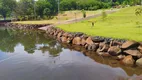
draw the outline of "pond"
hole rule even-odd
[[[98,55],[93,52],[88,52],[79,47],[62,44],[58,42],[54,39],[49,36],[44,32],[39,30],[17,30],[2,28],[0,28],[0,80],[117,80],[121,78],[124,78],[135,75],[139,75],[142,73],[141,68],[140,68],[133,66],[125,66],[120,63],[112,57],[103,57]]]

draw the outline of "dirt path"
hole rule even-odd
[[[71,19],[66,21],[60,22],[60,21],[56,23],[53,25],[51,25],[39,28],[39,29],[43,30],[47,30],[47,27],[51,26],[55,26],[61,24],[69,24],[82,21],[84,20],[88,20],[94,18],[101,16],[101,13],[97,13],[99,14],[92,15],[85,18],[83,18]],[[106,11],[107,14],[109,14],[119,11],[117,10],[110,10]]]

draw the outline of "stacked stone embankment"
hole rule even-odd
[[[52,27],[48,27],[46,31],[47,34],[52,36],[56,38],[59,42],[69,44],[76,45],[80,46],[85,47],[86,50],[91,51],[95,51],[93,52],[103,56],[116,56],[123,64],[128,65],[136,65],[142,67],[142,44],[140,42],[124,40],[122,39],[117,39],[101,37],[97,36],[95,37],[89,36],[83,33],[79,32],[66,32],[58,28]]]
[[[7,23],[4,25],[10,28],[23,29],[35,29],[46,26],[51,25],[49,24],[24,24],[12,23]]]

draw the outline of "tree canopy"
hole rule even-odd
[[[36,16],[36,19],[40,19],[41,18],[45,19],[49,19],[53,16],[58,14],[58,9],[62,11],[73,10],[95,10],[105,8],[110,8],[114,6],[123,5],[140,5],[142,2],[142,0],[17,0],[19,1],[15,0],[0,0],[0,15],[3,16],[4,19],[6,19],[6,17],[11,17],[9,16],[13,15],[17,18],[21,20],[28,20],[35,19]],[[59,8],[57,7],[59,6]],[[58,4],[59,2],[59,5]]]

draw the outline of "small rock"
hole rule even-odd
[[[125,53],[133,56],[137,56],[138,58],[142,57],[142,54],[137,50],[127,50],[123,52],[125,52]]]
[[[63,37],[65,36],[61,37],[61,41],[64,43],[68,42],[67,41],[67,37]]]
[[[108,53],[113,56],[114,56],[118,55],[121,51],[121,49],[116,46],[113,46],[108,49]]]
[[[139,65],[137,66],[142,67],[142,58],[141,58],[136,61],[136,65]]]
[[[130,55],[129,55],[125,57],[122,61],[124,64],[129,65],[133,65],[134,64],[134,60],[132,56]]]
[[[125,58],[127,56],[123,55],[119,55],[117,56],[119,60],[121,60]]]
[[[107,52],[97,52],[98,54],[102,56],[107,57],[112,56]]]
[[[86,43],[90,45],[94,43],[93,42],[91,37],[89,37],[86,39]]]
[[[81,45],[81,38],[79,37],[75,37],[72,42],[72,44],[79,45]]]
[[[125,41],[127,42],[123,43],[121,48],[123,49],[136,48],[139,46],[139,43],[134,41]]]

